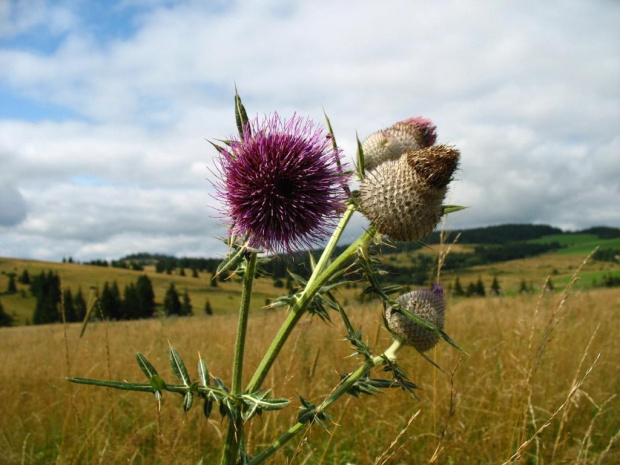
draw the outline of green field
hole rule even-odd
[[[590,234],[563,234],[559,235],[550,235],[528,241],[531,243],[549,243],[556,242],[564,247],[557,252],[565,255],[588,254],[598,247],[601,249],[614,248],[620,249],[620,238],[610,239],[599,239],[596,235]]]

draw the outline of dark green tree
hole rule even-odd
[[[458,276],[457,276],[455,280],[454,287],[454,296],[464,296],[465,294],[465,292],[460,282],[460,280]]]
[[[137,287],[134,283],[130,283],[124,287],[124,298],[122,302],[122,317],[125,319],[138,319],[142,317],[141,312],[140,303],[140,299]]]
[[[210,303],[209,300],[207,300],[205,306],[205,314],[209,316],[213,315],[213,311]]]
[[[214,272],[211,276],[210,282],[210,286],[213,287],[218,287],[218,279]]]
[[[9,279],[7,287],[6,294],[13,294],[17,292],[17,288],[16,284],[15,275],[16,274],[12,273],[8,275]]]
[[[71,290],[72,289],[68,288],[64,290],[63,295],[62,305],[64,310],[65,320],[67,322],[74,322],[79,321],[72,294]]]
[[[192,277],[195,278],[199,278],[198,270],[196,268],[192,268]]]
[[[526,281],[523,278],[520,283],[519,293],[524,294],[528,293],[529,291]]]
[[[187,290],[185,290],[183,297],[183,301],[181,307],[181,316],[189,316],[193,314],[192,306],[190,297]]]
[[[471,297],[476,295],[477,293],[476,283],[470,282],[467,287],[466,294],[464,294],[468,297]]]
[[[5,311],[3,307],[1,301],[0,303],[0,327],[3,327],[12,326],[13,322],[13,318],[8,314]]]
[[[151,318],[155,312],[156,305],[155,302],[155,296],[151,280],[147,275],[142,275],[137,279],[136,288],[139,299],[139,314],[138,318]]]
[[[494,276],[491,287],[491,294],[496,296],[501,294],[501,288],[498,281],[497,276]]]
[[[60,321],[60,316],[59,307],[61,300],[60,277],[50,270],[46,273],[42,271],[40,275],[33,277],[31,285],[31,294],[35,297],[37,302],[35,308],[32,320],[33,324],[46,324]]]
[[[177,292],[173,283],[171,283],[166,293],[164,300],[164,310],[167,315],[181,315],[182,310],[178,292]]]
[[[179,267],[179,276],[186,276],[185,270],[182,266],[180,269]]]
[[[24,269],[19,279],[20,284],[29,285],[31,284],[31,280],[28,270]]]
[[[480,276],[476,284],[476,294],[479,296],[485,296],[486,294],[485,287],[481,278]]]
[[[98,301],[99,307],[104,316],[112,320],[119,320],[123,317],[121,308],[122,302],[117,283],[115,282],[111,285],[106,281]]]
[[[80,287],[74,297],[73,302],[75,309],[77,321],[83,321],[86,316],[87,308],[87,304],[84,298],[82,291]]]

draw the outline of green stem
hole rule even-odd
[[[231,392],[232,396],[240,396],[242,393],[242,379],[244,352],[247,329],[250,302],[254,278],[256,271],[258,254],[254,251],[249,257],[244,275],[235,347]],[[229,424],[228,432],[221,463],[223,465],[235,465],[237,458],[240,438],[243,433],[243,424],[241,416],[242,403],[238,403],[235,407],[235,421],[231,420]]]
[[[260,388],[276,358],[299,320],[317,293],[335,273],[341,269],[351,257],[355,255],[360,245],[366,243],[371,240],[375,233],[374,227],[366,231],[327,267],[325,267],[330,256],[354,209],[349,209],[339,224],[321,258],[317,264],[312,275],[308,281],[305,288],[297,301],[291,308],[287,317],[271,344],[256,370],[247,388],[247,392],[253,392]]]
[[[316,409],[316,414],[323,412],[336,401],[353,386],[356,382],[373,368],[377,366],[385,363],[385,357],[394,362],[397,353],[403,345],[401,341],[395,340],[391,346],[381,355],[368,360],[340,384]],[[290,428],[268,447],[253,458],[248,465],[258,465],[263,463],[303,429],[306,424],[298,422]]]

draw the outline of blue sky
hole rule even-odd
[[[205,139],[227,138],[235,130],[232,103],[235,82],[251,115],[274,112],[287,116],[294,112],[320,121],[325,107],[349,162],[353,160],[356,132],[362,137],[410,116],[425,115],[437,124],[440,143],[455,144],[462,152],[462,167],[448,197],[450,202],[471,207],[449,218],[448,227],[462,228],[510,222],[547,223],[567,229],[580,229],[595,225],[620,226],[620,32],[620,3],[611,1],[488,2],[470,1],[348,1],[194,1],[120,0],[115,2],[22,0],[0,3],[0,255],[57,260],[70,255],[77,259],[115,258],[138,250],[186,255],[215,255],[223,250],[214,237],[224,235],[211,182],[215,155]],[[359,217],[346,238],[353,239],[365,222]]]

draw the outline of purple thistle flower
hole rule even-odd
[[[316,243],[329,233],[328,228],[343,210],[347,197],[342,187],[348,178],[337,163],[342,153],[333,149],[332,141],[324,131],[310,120],[293,115],[289,120],[282,120],[277,114],[250,121],[244,129],[243,138],[232,138],[228,152],[223,152],[220,157],[220,182],[217,186],[219,196],[223,201],[232,226],[231,233],[242,236],[248,235],[250,247],[274,252],[289,251]]]

